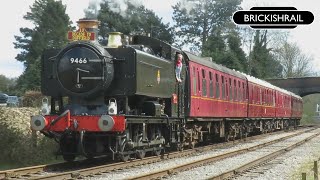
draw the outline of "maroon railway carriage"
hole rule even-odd
[[[291,93],[289,93],[289,92],[279,88],[276,88],[276,107],[277,105],[276,117],[281,118],[290,118],[291,116]]]
[[[222,118],[224,117],[235,118],[242,118],[247,117],[247,99],[246,92],[247,82],[246,78],[243,74],[229,69],[223,66],[218,65],[210,61],[203,58],[200,58],[189,53],[185,53],[189,61],[190,83],[190,92],[189,96],[190,100],[190,117]]]
[[[292,93],[291,94],[291,118],[294,119],[301,119],[303,110],[303,102],[301,97],[296,95]]]
[[[284,127],[284,123],[295,125],[299,122],[295,121],[301,117],[302,111],[302,99],[298,96],[283,89],[277,87],[265,81],[253,77],[227,68],[212,62],[209,58],[201,58],[185,51],[185,57],[187,61],[189,73],[188,81],[189,85],[188,96],[190,106],[189,121],[198,120],[210,122],[211,121],[221,121],[214,126],[219,128],[219,136],[224,136],[223,128],[227,127],[226,139],[229,136],[235,136],[244,132],[249,133],[253,131],[269,131],[274,128],[279,129]],[[244,119],[248,123],[244,126],[248,129],[242,129],[244,122]]]
[[[246,75],[246,76],[248,80],[248,95],[249,99],[248,104],[248,118],[258,118],[256,119],[265,118],[274,118],[275,116],[276,108],[274,103],[275,99],[273,96],[275,95],[275,90],[273,85],[262,80],[253,77],[248,75]]]

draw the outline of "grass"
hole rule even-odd
[[[305,162],[301,164],[301,165],[298,169],[294,171],[291,177],[293,178],[291,179],[301,180],[302,178],[302,173],[306,173],[307,175],[307,180],[313,180],[314,174],[312,173],[314,173],[313,169],[314,163],[313,161],[305,161]]]

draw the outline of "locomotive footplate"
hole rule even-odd
[[[126,116],[126,122],[129,123],[160,123],[162,124],[167,123],[165,124],[172,123],[177,123],[181,121],[183,119],[181,118],[169,118],[165,116],[158,117],[148,116]]]

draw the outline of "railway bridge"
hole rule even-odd
[[[300,78],[296,78],[278,79],[267,79],[267,81],[274,85],[282,88],[292,92],[302,97],[305,96],[312,94],[319,93],[320,93],[320,77],[304,77]]]

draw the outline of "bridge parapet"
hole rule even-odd
[[[320,77],[303,77],[301,78],[297,78],[277,79],[267,79],[267,81],[274,85],[287,90],[296,94],[302,97],[308,95],[313,94],[320,93]]]

